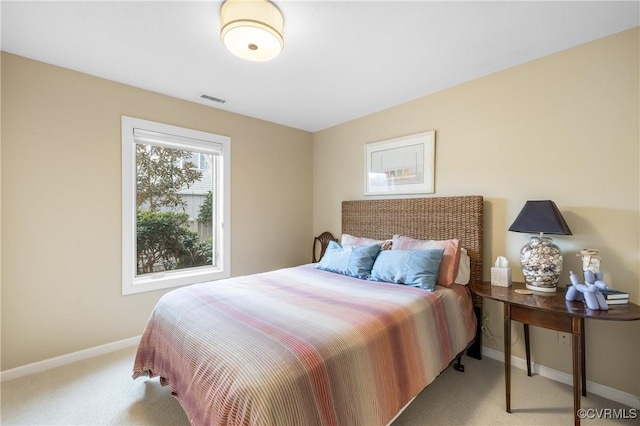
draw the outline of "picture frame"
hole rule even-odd
[[[365,144],[365,171],[364,180],[364,195],[435,193],[434,179],[435,175],[435,130],[419,133],[392,139]]]

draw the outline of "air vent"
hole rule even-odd
[[[226,100],[211,96],[210,95],[202,94],[200,97],[200,98],[223,104],[227,101]]]

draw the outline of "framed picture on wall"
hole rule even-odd
[[[402,194],[435,193],[434,179],[435,163],[435,130],[388,140],[370,143],[365,145],[365,195]]]

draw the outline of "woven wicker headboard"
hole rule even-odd
[[[483,196],[454,196],[446,197],[346,201],[342,202],[342,232],[356,236],[377,239],[389,239],[395,234],[408,236],[419,239],[441,240],[455,238],[460,239],[462,247],[467,249],[471,264],[470,273],[471,283],[483,280]],[[474,306],[482,306],[482,298],[474,297]]]

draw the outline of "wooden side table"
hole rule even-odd
[[[565,288],[558,287],[557,292],[551,293],[534,292],[529,295],[517,293],[513,290],[526,288],[525,283],[515,283],[510,287],[493,286],[488,282],[478,282],[471,285],[471,290],[478,295],[499,301],[504,303],[504,345],[505,369],[506,412],[511,412],[510,400],[511,374],[511,320],[521,322],[524,326],[527,372],[531,377],[531,368],[529,330],[529,325],[532,325],[572,334],[573,382],[574,404],[574,422],[576,426],[580,424],[579,412],[581,400],[581,392],[586,397],[586,364],[584,322],[585,318],[590,319],[621,321],[640,320],[640,306],[632,303],[610,306],[608,311],[594,311],[587,308],[583,302],[570,302],[565,300]]]

